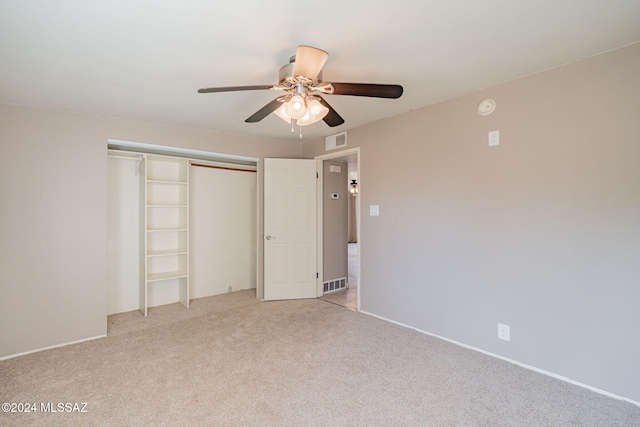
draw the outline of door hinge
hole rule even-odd
[[[316,276],[317,280],[319,278],[319,274],[317,271]]]
[[[319,174],[317,171],[316,173],[316,177],[318,180],[319,176]]]

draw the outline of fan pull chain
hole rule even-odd
[[[295,133],[294,132],[293,117],[291,120],[290,118],[291,129],[291,133]]]
[[[301,140],[302,136],[302,126],[299,126],[299,137]]]

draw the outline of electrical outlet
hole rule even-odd
[[[228,291],[229,293],[232,292],[232,286],[228,286]]]
[[[509,341],[510,341],[510,329],[509,325],[498,323],[498,338],[502,340]]]

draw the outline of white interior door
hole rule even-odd
[[[317,184],[315,160],[299,159],[265,159],[264,168],[264,300],[311,298],[317,298],[317,235],[316,188]]]

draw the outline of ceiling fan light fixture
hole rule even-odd
[[[296,121],[296,124],[301,127],[310,125],[320,120],[319,118],[314,118],[307,110],[307,113],[301,118]]]
[[[322,119],[328,112],[328,108],[323,105],[322,105],[318,99],[312,98],[308,103],[307,107],[310,114],[314,116],[318,116]]]
[[[285,103],[285,110],[288,116],[293,119],[300,119],[305,115],[307,110],[305,100],[302,96],[298,95],[294,95],[289,101]]]
[[[283,103],[279,108],[274,111],[274,112],[277,116],[288,124],[290,124],[292,119],[291,118],[287,113],[286,110],[286,103]]]
[[[305,126],[310,125],[319,121],[323,119],[328,113],[329,109],[323,105],[316,99],[311,99],[308,103],[307,110],[306,114],[301,118],[297,120],[298,126]]]

